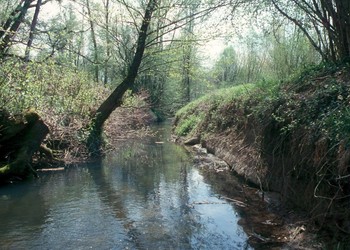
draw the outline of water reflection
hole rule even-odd
[[[0,234],[0,245],[6,249],[30,248],[35,249],[49,248],[56,249],[164,249],[248,249],[247,237],[237,222],[239,217],[231,205],[218,198],[209,185],[205,183],[198,169],[194,168],[187,152],[181,147],[168,142],[156,143],[159,139],[150,139],[143,141],[125,142],[122,149],[106,158],[102,162],[82,166],[72,167],[61,173],[44,173],[39,181],[0,188],[0,219],[1,223]]]

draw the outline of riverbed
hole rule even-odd
[[[205,176],[204,170],[194,164],[192,155],[183,147],[169,141],[169,134],[167,130],[157,129],[160,131],[157,136],[139,140],[122,141],[119,150],[110,153],[101,161],[92,163],[67,166],[61,171],[41,172],[38,179],[0,187],[0,249],[254,249],[248,242],[249,237],[241,225],[242,218],[237,209],[237,203],[224,197],[216,191],[215,181],[209,181]]]

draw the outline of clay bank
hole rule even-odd
[[[187,145],[200,144],[209,152],[227,162],[231,170],[265,193],[270,191],[278,193],[281,204],[296,213],[305,215],[307,219],[302,224],[317,230],[319,236],[327,242],[326,247],[345,247],[349,241],[350,229],[349,209],[350,152],[349,148],[350,136],[350,112],[349,108],[350,94],[350,74],[348,66],[326,67],[320,66],[284,83],[272,83],[264,81],[257,84],[247,84],[221,90],[201,98],[182,108],[177,114],[174,126],[174,134]]]

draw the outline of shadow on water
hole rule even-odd
[[[19,183],[15,189],[13,189],[9,186],[4,186],[0,188],[0,235],[6,235],[8,236],[4,239],[0,236],[0,249],[8,249],[12,245],[13,241],[21,240],[25,241],[27,239],[22,235],[27,235],[31,233],[32,230],[40,229],[41,225],[45,224],[45,219],[49,208],[46,206],[42,197],[39,193],[33,192],[28,192],[28,183]],[[16,225],[31,225],[28,227],[19,227]],[[36,201],[35,203],[27,202],[29,201]],[[29,188],[33,188],[30,185]]]
[[[102,201],[112,210],[116,219],[123,221],[123,225],[131,243],[138,248],[174,248],[183,249],[190,248],[191,245],[189,241],[195,222],[189,223],[192,217],[191,210],[188,205],[189,201],[187,178],[188,158],[188,154],[179,147],[170,147],[150,141],[144,144],[136,141],[126,142],[123,149],[116,153],[105,159],[92,169],[90,173],[95,183]],[[178,160],[174,162],[166,156],[166,150],[171,150],[172,156]]]
[[[203,182],[203,178],[197,169],[193,168],[191,157],[183,147],[170,143],[165,140],[168,136],[168,131],[160,129],[164,133],[155,138],[149,138],[149,140],[124,142],[123,147],[117,152],[103,160],[98,167],[93,168],[91,175],[100,191],[101,200],[114,211],[114,215],[118,220],[122,220],[130,241],[138,248],[151,249],[211,249],[215,248],[226,249],[240,249],[249,248],[245,235],[239,226],[235,223],[238,218],[231,205],[217,198],[211,191],[209,185]],[[233,220],[229,223],[225,223],[225,220]]]
[[[193,166],[192,158],[184,148],[167,141],[169,127],[156,129],[160,131],[157,137],[124,142],[118,151],[111,154],[100,162],[71,167],[61,172],[43,173],[38,181],[0,188],[0,223],[0,249],[40,249],[44,248],[57,249],[222,249],[251,249],[247,242],[248,238],[239,224],[240,217],[231,204],[217,194],[210,184],[206,183],[202,173]]]

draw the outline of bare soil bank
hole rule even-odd
[[[350,111],[349,107],[350,99],[350,71],[348,67],[339,67],[318,70],[302,76],[292,83],[280,85],[277,94],[268,99],[267,93],[258,88],[253,90],[249,97],[235,98],[223,104],[218,101],[200,103],[177,116],[175,123],[175,130],[182,126],[182,131],[187,131],[182,135],[184,143],[191,144],[198,142],[210,152],[227,162],[236,173],[264,191],[271,191],[279,193],[282,205],[307,215],[307,224],[320,230],[319,235],[326,240],[329,248],[343,249],[349,244],[350,228],[350,136]],[[184,129],[188,117],[200,117],[192,127]]]
[[[323,243],[318,239],[316,234],[312,225],[308,225],[308,219],[304,216],[295,213],[281,204],[279,195],[274,192],[262,192],[260,188],[248,185],[241,181],[230,171],[227,163],[218,157],[209,153],[198,144],[188,148],[194,155],[194,161],[196,166],[201,169],[206,181],[211,184],[212,188],[224,199],[231,203],[235,208],[241,218],[238,223],[241,225],[248,237],[249,244],[256,249],[323,249]]]

